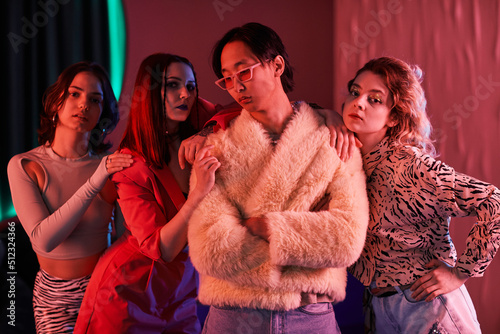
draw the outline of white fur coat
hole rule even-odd
[[[346,267],[355,262],[363,248],[368,220],[368,204],[362,160],[358,151],[347,163],[341,162],[336,152],[329,145],[330,135],[321,118],[306,104],[302,103],[297,113],[288,124],[277,145],[273,146],[264,128],[245,109],[232,123],[228,129],[209,136],[207,143],[215,145],[213,152],[222,164],[216,175],[216,184],[195,211],[189,223],[188,238],[192,262],[200,274],[199,299],[203,304],[284,310],[300,307],[302,293],[325,294],[337,302],[345,299]],[[243,218],[260,216],[267,218],[270,234],[269,243],[251,234],[241,223]],[[313,212],[309,210],[327,193],[331,196],[328,210]],[[196,182],[193,172],[192,185]]]

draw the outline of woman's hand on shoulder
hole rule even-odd
[[[435,259],[426,264],[426,268],[435,268],[428,273],[417,280],[409,289],[413,291],[412,296],[415,300],[420,301],[424,299],[428,302],[441,295],[455,290],[465,283],[465,282],[469,277],[461,272],[456,267],[452,267],[445,263],[436,259]]]
[[[114,153],[106,157],[106,169],[109,174],[112,174],[119,171],[123,170],[123,169],[131,166],[133,162],[132,155],[130,154],[120,153],[119,151],[115,151]]]
[[[204,147],[207,137],[199,134],[194,134],[194,135],[182,141],[180,147],[178,151],[178,158],[181,169],[185,168],[186,163],[193,165],[195,161],[196,154]]]
[[[210,191],[215,183],[215,172],[221,165],[217,158],[211,155],[210,151],[214,148],[213,144],[202,148],[196,153],[196,157],[194,161],[193,168],[194,173],[196,173],[196,184],[193,190],[192,195],[203,197]]]

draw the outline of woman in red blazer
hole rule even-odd
[[[134,161],[132,166],[114,175],[112,179],[117,188],[119,204],[124,215],[126,231],[108,250],[101,258],[94,271],[81,307],[75,333],[199,333],[200,327],[196,313],[196,280],[195,271],[188,256],[187,243],[187,223],[194,209],[214,184],[215,172],[220,164],[210,153],[211,146],[198,151],[192,168],[197,180],[188,197],[191,168],[179,168],[178,152],[181,141],[195,133],[215,112],[215,106],[199,98],[195,73],[191,63],[185,58],[168,54],[155,54],[146,58],[141,64],[135,84],[127,128],[119,147],[122,152],[132,154]]]

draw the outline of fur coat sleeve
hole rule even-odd
[[[335,150],[329,146],[329,132],[323,122],[309,106],[303,103],[289,124],[274,148],[265,130],[245,109],[226,131],[221,131],[209,137],[208,143],[215,146],[213,153],[222,164],[216,175],[216,185],[195,211],[189,223],[188,238],[192,262],[202,277],[202,282],[213,281],[224,281],[239,287],[270,288],[280,291],[290,291],[328,293],[332,283],[338,280],[345,290],[345,268],[357,259],[363,247],[368,220],[368,205],[365,183],[365,177],[359,153],[346,163],[341,162]],[[242,224],[242,219],[261,216],[267,218],[270,234],[269,242],[250,234]],[[330,198],[328,210],[311,212],[311,208],[326,195]],[[344,277],[328,273],[328,268],[340,268]],[[193,186],[196,182],[194,173],[191,181]]]

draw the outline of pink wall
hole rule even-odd
[[[126,113],[121,118],[126,119],[131,91],[139,65],[144,58],[154,52],[167,52],[182,55],[191,60],[197,73],[201,96],[213,102],[224,104],[233,102],[230,96],[214,84],[216,78],[211,69],[211,51],[213,46],[229,29],[251,21],[256,21],[271,26],[283,39],[295,70],[296,87],[290,98],[312,101],[325,106],[331,107],[333,83],[332,45],[321,41],[331,41],[333,37],[332,11],[334,4],[330,1],[311,1],[310,5],[304,6],[303,1],[291,0],[256,1],[242,0],[180,1],[150,0],[146,1],[132,0],[123,0],[127,30],[127,43],[126,70],[121,99],[122,110]],[[117,144],[126,123],[122,122],[114,133],[113,143]]]
[[[155,52],[169,52],[188,57],[193,63],[198,74],[201,96],[218,103],[232,102],[229,96],[214,85],[215,76],[210,69],[210,52],[214,43],[230,28],[251,21],[257,21],[273,27],[283,39],[295,68],[296,88],[290,98],[316,102],[328,108],[338,109],[346,91],[345,85],[359,67],[371,58],[383,55],[392,55],[420,65],[425,73],[424,80],[430,116],[438,137],[437,146],[442,160],[459,171],[500,186],[500,174],[496,166],[500,165],[500,64],[500,5],[498,1],[434,0],[332,0],[310,1],[286,0],[214,0],[206,1],[124,0],[127,28],[127,67],[121,99],[124,120],[115,134],[113,142],[118,143],[125,124],[131,87],[140,62],[148,55]],[[467,285],[477,310],[483,333],[500,333],[500,311],[496,304],[500,297],[496,278],[500,272],[500,261],[495,259],[483,278],[469,279]],[[452,235],[458,250],[463,249],[471,220],[452,220]]]
[[[332,61],[336,75],[334,76],[333,105],[338,107],[346,90],[346,83],[368,59],[384,55],[392,55],[419,65],[425,73],[423,84],[428,102],[428,109],[437,139],[437,146],[441,159],[458,171],[500,186],[499,164],[500,130],[500,2],[492,0],[477,1],[433,0],[412,1],[408,0],[371,0],[359,1],[339,0],[334,2],[334,57]],[[483,333],[500,333],[500,309],[496,306],[500,298],[500,290],[497,286],[500,269],[500,260],[494,259],[483,278],[471,278],[466,284],[476,307]],[[459,254],[465,246],[465,241],[473,219],[452,219],[451,228],[452,237]]]

